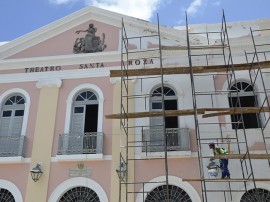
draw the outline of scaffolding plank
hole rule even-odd
[[[127,76],[144,76],[157,75],[161,75],[161,68],[145,68],[141,69],[134,69],[124,70]],[[192,67],[193,71],[193,73],[200,73],[221,72],[226,72],[228,69],[228,65],[217,65],[213,66],[196,66]],[[190,67],[164,67],[162,70],[163,75],[178,74],[189,74],[190,72]],[[233,66],[235,71],[245,70],[249,70],[253,64],[251,63],[246,63],[242,64],[234,64]],[[110,77],[121,77],[122,75],[122,70],[111,70],[110,73]],[[264,61],[259,63],[261,68],[263,69],[270,68],[270,61]]]
[[[163,112],[161,111],[157,111],[153,112],[137,112],[127,113],[126,116],[120,114],[116,114],[106,115],[104,116],[108,119],[112,119],[129,118],[137,118],[154,117],[163,116]],[[185,110],[167,110],[165,111],[165,115],[166,117],[173,116],[180,116],[193,115],[194,113],[194,109],[189,109]],[[203,114],[205,113],[205,109],[198,109],[197,112],[199,114]]]
[[[263,112],[270,112],[270,109],[267,107],[246,107],[238,108],[234,107],[236,108],[229,108],[226,112],[226,110],[219,112],[215,113],[211,113],[202,115],[203,118],[208,118],[212,117],[225,115],[240,114],[256,113]]]
[[[225,45],[208,45],[202,46],[204,45],[198,46],[193,45],[195,46],[190,46],[190,49],[196,49],[194,50],[201,49],[217,49],[226,48],[228,47],[227,45],[223,46]],[[188,47],[186,46],[161,46],[161,49],[164,50],[188,50]]]
[[[217,154],[212,158],[219,159],[249,159],[247,158],[254,159],[270,159],[270,154],[248,154],[250,155],[246,154],[227,154],[219,155],[221,154]]]
[[[203,108],[197,109],[197,115],[201,115],[205,118],[209,117],[216,116],[231,114],[240,114],[242,111],[243,115],[245,113],[258,113],[260,110],[264,112],[270,112],[269,108],[265,107],[261,109],[262,108],[256,107],[242,107],[241,109],[239,108]],[[106,115],[104,116],[108,119],[112,119],[131,118],[139,118],[154,117],[163,116],[163,112],[161,111],[156,111],[154,112],[133,112],[122,114],[116,114]],[[187,109],[183,110],[167,110],[165,111],[165,115],[166,117],[173,116],[181,116],[194,115],[195,111],[194,109]],[[211,113],[207,114],[205,113],[209,111],[210,112],[218,112],[216,113]]]
[[[192,179],[188,179],[189,178],[185,179],[182,179],[182,181],[204,181],[208,182],[206,181],[211,182],[211,181],[213,182],[218,181],[216,182],[225,181],[225,182],[230,181],[230,182],[233,181],[253,181],[253,179],[252,178],[248,179],[239,178],[221,179],[199,179],[201,178],[194,179],[196,178]],[[254,181],[270,181],[270,178],[255,178]]]

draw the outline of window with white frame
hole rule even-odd
[[[103,135],[101,132],[98,132],[98,115],[99,103],[97,94],[91,90],[84,90],[79,92],[73,97],[70,127],[70,133],[60,137],[64,137],[59,141],[65,143],[65,138],[69,138],[68,139],[67,151],[63,145],[63,152],[60,147],[59,155],[63,153],[70,154],[88,154],[93,153],[91,154],[102,153]]]
[[[171,202],[192,202],[192,201],[189,195],[182,189],[176,186],[172,185],[168,185],[169,195],[170,196],[167,196],[167,189],[166,185],[162,185],[162,186],[157,187],[153,190],[147,194],[147,196],[145,200],[145,202],[158,202],[156,201],[162,202],[166,202],[169,197],[169,201]]]
[[[179,129],[179,124],[178,117],[176,116],[165,117],[164,121],[162,116],[158,116],[156,117],[150,117],[150,126],[148,130],[146,128],[143,132],[143,137],[142,137],[144,145],[143,146],[143,151],[158,152],[164,150],[164,126],[166,131],[167,139],[167,150],[172,151],[181,151],[179,150],[185,151],[189,150],[189,142],[188,129]],[[174,90],[167,86],[163,87],[158,87],[152,90],[150,94],[150,111],[154,112],[163,111],[163,97],[164,99],[164,110],[178,110],[178,99]],[[163,92],[164,98],[162,95]]]
[[[0,201],[3,202],[15,202],[14,195],[13,197],[12,193],[5,189],[0,187]]]
[[[252,85],[246,82],[235,82],[230,88],[230,93],[228,97],[230,107],[257,107],[258,105],[258,98],[255,90]],[[259,128],[260,126],[260,118],[259,114],[253,113],[248,113],[244,114],[233,114],[231,115],[232,127],[234,129],[240,129],[247,128],[245,129],[252,128]]]
[[[79,201],[88,202],[100,202],[100,200],[96,192],[91,189],[87,187],[75,187],[71,189],[67,191],[66,191],[60,199],[59,202],[81,202]]]
[[[22,127],[24,115],[25,104],[25,100],[23,96],[19,94],[14,95],[10,96],[2,103],[1,117],[0,122],[0,136],[20,136],[21,134]]]
[[[83,90],[85,91],[80,92],[74,97],[73,106],[73,110],[71,122],[71,128],[70,126],[71,133],[82,133],[93,132],[97,132],[98,118],[98,100],[97,96],[94,92],[87,90]]]

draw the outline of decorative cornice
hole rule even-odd
[[[32,67],[34,67],[39,66],[37,67],[46,66],[57,66],[72,65],[83,64],[94,63],[98,63],[102,61],[103,63],[108,62],[119,62],[120,60],[120,53],[115,51],[113,52],[96,53],[78,54],[55,56],[38,57],[30,58],[10,59],[0,60],[0,70],[22,69]]]
[[[27,82],[45,80],[48,78],[55,79],[53,78],[60,79],[58,78],[65,79],[89,78],[96,77],[100,77],[109,76],[110,71],[108,68],[100,69],[97,72],[96,69],[81,69],[69,70],[53,72],[41,72],[31,73],[31,76],[26,76],[25,73],[13,74],[0,74],[0,83],[8,83]]]

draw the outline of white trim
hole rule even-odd
[[[48,56],[38,57],[28,58],[10,59],[0,60],[0,70],[24,69],[26,68],[33,67],[55,66],[76,65],[93,63],[97,63],[104,62],[102,63],[113,62],[119,62],[120,60],[120,52],[116,51],[111,51],[113,52],[104,52],[92,53],[80,54],[66,55]]]
[[[103,154],[79,154],[77,155],[56,155],[55,159],[53,160],[60,161],[78,161],[82,160],[86,161],[95,160],[103,160]]]
[[[1,111],[3,103],[4,100],[9,96],[16,93],[23,95],[25,99],[24,110],[24,115],[22,127],[21,131],[21,135],[26,135],[26,131],[29,114],[30,104],[30,97],[28,93],[24,90],[19,88],[14,88],[6,91],[0,95],[0,111]]]
[[[104,68],[97,71],[96,67],[92,69],[83,69],[65,70],[61,71],[45,72],[28,73],[8,74],[1,74],[0,77],[0,83],[10,83],[25,82],[38,81],[44,79],[50,78],[53,79],[80,79],[85,78],[100,77],[109,76],[110,72],[110,68]],[[31,74],[31,77],[25,75]]]
[[[270,184],[261,182],[256,182],[256,188],[266,189],[266,190],[270,191]],[[236,193],[233,201],[236,202],[240,202],[241,198],[245,192],[239,192],[237,193]],[[247,185],[247,191],[250,191],[248,190],[254,189],[254,184],[250,182]],[[243,185],[240,189],[239,187],[239,190],[245,190],[245,188]]]
[[[15,157],[1,157],[0,160],[0,164],[4,164],[17,163],[31,163],[31,159],[29,158],[25,158],[21,156],[17,156]]]
[[[23,202],[22,194],[21,193],[17,186],[11,182],[6,180],[0,179],[0,188],[3,188],[9,191],[13,196],[16,202]]]
[[[51,157],[51,162],[70,161],[91,161],[108,160],[112,160],[112,156],[111,155],[95,154],[80,154],[78,155],[56,155],[56,157]]]
[[[74,88],[70,93],[66,102],[67,104],[66,116],[65,120],[65,126],[64,133],[69,133],[70,131],[70,125],[72,110],[73,99],[76,94],[80,91],[86,89],[92,90],[98,94],[98,123],[97,132],[102,132],[103,120],[103,113],[104,97],[102,92],[100,88],[97,86],[93,84],[83,84]]]
[[[184,190],[190,197],[192,201],[200,202],[201,200],[201,199],[194,187],[187,182],[183,182],[181,178],[174,176],[168,176],[168,180],[170,185],[173,185],[178,187]],[[157,187],[165,184],[164,181],[166,181],[166,177],[164,176],[159,176],[149,181],[149,183],[146,183],[144,187],[140,190],[138,195],[136,199],[136,202],[140,202],[145,200],[147,196],[145,193],[151,192],[153,189]],[[144,199],[143,197],[144,195]]]
[[[168,158],[187,158],[191,157],[191,151],[167,151]],[[157,158],[164,157],[164,152],[151,152],[145,153],[147,152],[142,152],[141,155],[137,155],[137,157],[142,158],[140,159]]]
[[[96,182],[88,178],[78,177],[76,178],[69,179],[63,182],[55,188],[50,197],[48,201],[49,202],[57,202],[64,193],[70,189],[74,188],[75,187],[82,186],[87,187],[91,189],[96,192],[101,202],[108,202],[108,199],[106,194],[102,187]]]

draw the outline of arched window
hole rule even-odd
[[[176,186],[172,185],[168,185],[169,197],[169,201],[172,202],[192,202],[191,198],[190,197],[184,190]],[[166,185],[162,185],[162,186],[157,187],[146,195],[148,196],[146,197],[145,202],[167,202],[167,194]]]
[[[270,192],[267,190],[259,188],[255,189],[252,189],[246,192],[245,192],[241,198],[240,202],[254,202],[263,201],[267,202],[270,201]]]
[[[155,152],[153,151],[164,151],[164,136],[163,125],[165,124],[166,131],[167,137],[167,150],[180,150],[180,143],[181,145],[179,125],[177,116],[165,117],[165,123],[163,123],[163,116],[156,117],[150,117],[150,130],[144,130],[143,139],[145,146],[143,149],[144,150]],[[150,100],[150,111],[154,112],[163,110],[162,101],[162,90],[164,94],[164,110],[178,110],[177,102],[178,103],[177,97],[173,89],[166,86],[162,87],[155,88],[151,93]],[[182,138],[187,138],[184,134]]]
[[[0,201],[3,202],[15,202],[15,198],[14,197],[11,193],[11,192],[8,191],[8,190],[1,188],[0,189]]]
[[[82,133],[93,132],[97,132],[98,118],[98,100],[97,96],[94,92],[87,90],[80,92],[74,97],[73,106],[73,110],[70,130],[71,128],[71,133]]]
[[[94,154],[102,152],[103,136],[101,132],[98,132],[98,113],[99,105],[98,98],[95,92],[88,90],[83,90],[76,94],[73,99],[72,108],[71,118],[70,131],[66,138],[68,137],[68,146],[67,151],[63,151],[63,153],[72,154],[87,154],[91,153]],[[61,154],[61,151],[58,153]]]
[[[2,104],[1,116],[0,123],[0,136],[17,136],[21,135],[22,126],[24,114],[25,105],[25,100],[23,96],[18,94],[17,95],[13,95],[7,98]]]
[[[6,98],[2,103],[1,111],[0,124],[0,156],[6,157],[15,156],[23,156],[23,143],[24,138],[25,137],[21,136],[24,117],[25,105],[25,100],[23,96],[19,94],[15,94]]]
[[[163,87],[164,97],[164,102],[165,110],[177,110],[177,98],[174,91],[171,88],[167,87]],[[162,87],[158,87],[160,88],[157,88],[152,92],[150,100],[151,102],[151,111],[160,111],[163,109],[162,104]],[[178,117],[176,116],[174,117],[166,117],[165,120],[165,127],[168,128],[178,128]],[[151,126],[154,128],[159,128],[163,123],[163,118],[161,117],[153,117],[151,120]]]
[[[258,105],[257,95],[255,94],[254,96],[254,90],[252,86],[248,83],[244,82],[237,82],[231,86],[230,89],[231,93],[230,93],[228,98],[230,107],[257,107]],[[232,114],[231,116],[232,124],[232,128],[235,129],[242,129],[245,127],[246,129],[251,128],[257,128],[260,126],[259,115],[255,113],[247,113],[242,115],[240,114]],[[243,116],[243,121],[242,119]]]
[[[76,187],[69,190],[60,198],[59,202],[100,202],[100,200],[96,192],[91,189],[87,187]]]

